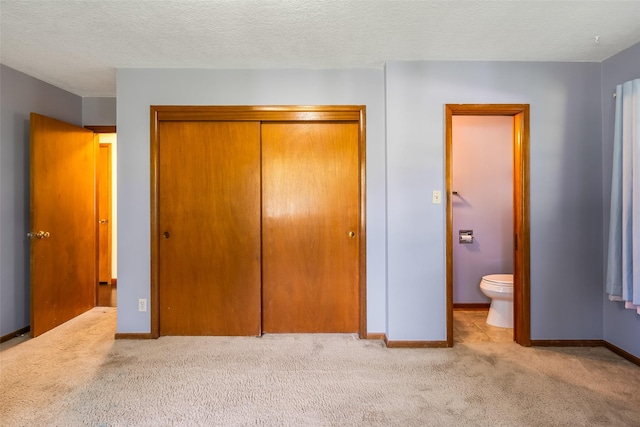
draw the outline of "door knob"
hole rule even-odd
[[[164,238],[167,239],[170,237],[170,233],[167,231],[166,230],[163,234]]]
[[[356,234],[354,231],[350,231],[349,233],[348,231],[348,236],[351,238],[355,238]]]
[[[109,222],[108,219],[100,219],[99,222],[101,224],[107,224]]]
[[[37,233],[31,232],[27,233],[27,237],[28,237],[31,239],[35,238],[40,239],[51,237],[49,232],[41,231],[35,232]]]

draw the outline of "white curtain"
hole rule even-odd
[[[611,202],[611,210],[606,281],[606,291],[611,301],[624,301],[626,307],[635,310],[640,314],[640,78],[617,86],[616,95],[615,126],[612,177]]]

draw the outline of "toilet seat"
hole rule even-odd
[[[498,285],[504,287],[513,287],[513,274],[493,274],[489,275],[483,276],[483,281],[488,284],[494,285]]]

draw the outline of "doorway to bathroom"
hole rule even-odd
[[[524,346],[530,346],[529,240],[529,104],[456,104],[446,106],[446,173],[447,211],[446,236],[447,344],[453,346],[455,330],[454,323],[477,321],[477,317],[486,314],[488,304],[479,287],[480,280],[485,273],[513,273],[513,298],[514,326],[512,339]],[[482,171],[491,182],[484,187],[486,193],[483,197],[472,199],[456,186],[466,180],[465,190],[478,192],[480,187],[473,177],[455,174],[454,170],[471,168]],[[485,312],[465,312],[464,317],[457,314],[454,320],[454,301],[472,301],[456,305]],[[479,139],[477,129],[484,122],[498,126],[493,131],[487,132],[486,139]],[[485,220],[476,221],[473,227],[464,226],[470,223],[465,215],[483,215]],[[486,157],[490,152],[497,153],[495,163],[501,167],[491,168]],[[454,133],[457,142],[460,137],[471,142],[458,142],[454,145]],[[454,205],[461,209],[454,219]],[[499,143],[505,148],[500,151]]]

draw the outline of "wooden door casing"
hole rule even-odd
[[[514,167],[513,173],[514,205],[513,209],[514,221],[514,341],[523,346],[531,346],[530,293],[530,198],[529,179],[530,171],[529,162],[530,106],[526,104],[446,104],[445,109],[445,167],[447,200],[446,205],[446,278],[447,347],[453,346],[453,211],[451,199],[453,188],[452,182],[453,160],[452,151],[453,139],[452,116],[457,115],[512,116],[514,121],[513,145]]]
[[[352,308],[356,321],[356,327],[348,326],[349,331],[357,330],[361,338],[367,337],[366,300],[366,224],[365,217],[366,141],[365,132],[366,126],[364,106],[150,106],[151,116],[151,168],[150,172],[151,192],[151,297],[150,301],[151,317],[151,329],[149,334],[116,334],[116,337],[158,337],[166,332],[160,329],[163,322],[161,310],[162,284],[164,280],[162,246],[168,239],[163,238],[163,228],[162,193],[164,166],[162,159],[162,137],[165,123],[178,122],[184,123],[205,122],[256,122],[260,124],[281,123],[349,123],[357,128],[356,143],[356,173],[353,179],[357,194],[357,220],[354,227],[355,237],[349,237],[347,230],[346,237],[350,239],[350,246],[357,254],[356,258],[355,289],[357,302]],[[256,211],[261,215],[261,207]]]
[[[358,142],[358,123],[267,123],[262,125],[262,157],[263,287],[263,332],[356,332],[358,328],[358,241],[355,234],[359,233]]]
[[[31,232],[48,232],[48,237],[32,238],[30,248],[31,316],[31,336],[35,337],[94,307],[96,296],[97,271],[96,262],[96,204],[95,200],[96,146],[93,132],[67,123],[33,113],[30,117],[30,216]]]
[[[112,277],[111,269],[112,265],[112,216],[111,212],[112,206],[112,193],[111,188],[112,182],[111,159],[111,144],[99,144],[99,150],[97,170],[98,221],[98,281],[102,284],[106,284],[110,286]]]
[[[160,335],[260,335],[260,124],[256,122],[165,122],[160,124],[159,167],[159,279]]]

